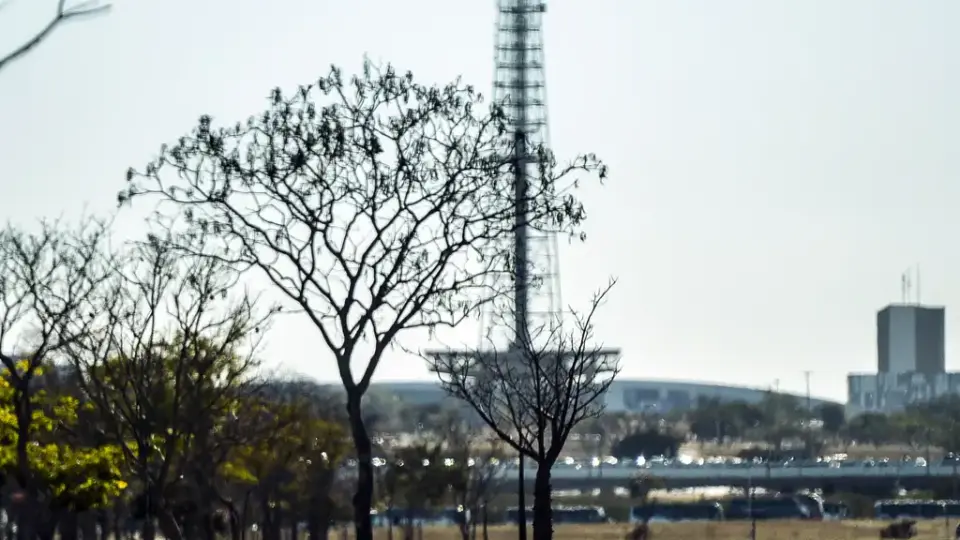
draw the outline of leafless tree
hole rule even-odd
[[[255,352],[272,310],[259,310],[257,298],[238,292],[236,272],[215,259],[182,256],[160,238],[152,236],[145,242],[135,244],[118,259],[109,283],[87,304],[94,313],[95,330],[70,344],[68,356],[77,369],[78,382],[87,398],[100,412],[104,437],[122,447],[129,472],[143,487],[145,504],[144,539],[155,538],[154,518],[158,516],[166,538],[179,538],[184,534],[174,517],[173,502],[187,490],[202,490],[200,499],[213,500],[212,485],[184,485],[184,481],[196,479],[195,471],[215,461],[222,446],[212,443],[209,437],[230,435],[242,393],[248,390],[256,363]]]
[[[463,522],[461,526],[461,540],[476,539],[477,526],[482,525],[484,538],[487,538],[488,506],[502,483],[505,467],[505,455],[502,442],[497,438],[491,440],[482,433],[475,429],[458,414],[452,413],[448,422],[445,437],[445,455],[453,460],[453,465],[459,472],[453,491],[455,503],[469,513],[470,519]]]
[[[206,230],[223,240],[218,249],[201,252],[241,267],[258,269],[313,322],[334,359],[346,392],[348,413],[358,461],[358,482],[353,504],[358,540],[372,538],[370,511],[373,494],[372,444],[361,410],[361,400],[385,352],[406,331],[457,325],[502,291],[489,276],[507,271],[512,261],[505,243],[518,223],[512,185],[512,141],[499,106],[482,115],[482,97],[459,81],[443,87],[425,86],[388,66],[382,70],[366,63],[363,74],[345,81],[338,69],[288,96],[275,89],[267,111],[233,127],[218,128],[205,116],[193,132],[161,151],[161,156],[142,171],[130,171],[128,188],[119,199],[159,198],[158,222],[178,233],[184,250],[196,252],[190,235]],[[540,166],[530,176],[528,226],[573,232],[585,215],[582,206],[570,193],[558,187],[561,179],[574,172],[603,176],[606,170],[592,155],[577,158],[562,168],[545,148],[532,149]],[[364,360],[360,374],[353,371]]]
[[[105,223],[91,219],[84,219],[76,226],[57,221],[41,221],[33,233],[10,225],[0,231],[0,348],[0,362],[7,371],[12,387],[17,434],[15,478],[31,506],[37,494],[28,458],[34,404],[31,395],[34,380],[41,366],[49,365],[63,352],[64,348],[82,337],[90,328],[91,318],[83,309],[87,301],[103,284],[108,274],[103,258],[107,227]],[[21,522],[20,529],[30,531],[31,523]],[[25,514],[24,521],[32,521]]]
[[[565,331],[558,320],[533,329],[528,333],[518,332],[514,335],[527,335],[516,348],[502,352],[493,350],[470,353],[438,352],[427,354],[446,391],[468,403],[497,435],[524,458],[529,458],[537,464],[534,491],[534,540],[547,540],[552,537],[551,488],[551,469],[558,459],[570,433],[578,423],[599,417],[604,409],[604,396],[619,370],[619,351],[591,345],[594,337],[594,316],[615,283],[611,283],[595,295],[588,311],[573,314],[573,331]]]
[[[0,57],[0,71],[35,48],[55,31],[61,25],[68,22],[103,14],[111,8],[111,4],[103,4],[96,0],[87,0],[69,6],[67,0],[57,0],[56,12],[42,29],[30,39],[10,52]],[[0,8],[6,7],[4,3],[0,3]]]

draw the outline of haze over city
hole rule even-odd
[[[713,381],[804,392],[804,370],[810,370],[812,394],[844,400],[846,372],[876,369],[875,311],[901,297],[901,273],[919,264],[923,301],[947,306],[947,369],[960,370],[960,327],[950,314],[960,303],[960,252],[952,232],[960,226],[954,207],[960,199],[958,145],[959,37],[947,31],[960,21],[960,4],[946,0],[903,2],[888,0],[773,2],[760,0],[665,2],[551,2],[545,25],[551,143],[560,156],[596,151],[612,168],[608,184],[586,188],[588,242],[561,247],[563,299],[580,307],[612,275],[621,280],[597,321],[598,338],[623,350],[623,378]],[[429,0],[332,2],[223,0],[158,2],[118,0],[109,16],[62,28],[24,61],[11,65],[0,79],[0,197],[5,218],[24,225],[40,217],[112,210],[127,167],[143,165],[160,147],[191,129],[201,113],[228,124],[263,110],[269,90],[313,81],[333,64],[359,71],[364,55],[413,71],[420,81],[444,83],[458,76],[486,91],[491,86],[494,3]],[[338,377],[313,328],[290,317],[274,327],[266,361],[329,382]],[[55,2],[13,2],[2,8],[0,50],[10,49],[41,28]],[[378,369],[378,380],[431,379],[421,359],[396,352]],[[119,216],[120,227],[132,235],[146,230],[136,210]],[[469,345],[474,334],[466,330],[456,337]]]

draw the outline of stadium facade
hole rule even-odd
[[[757,388],[682,381],[618,379],[612,383],[606,397],[607,412],[664,412],[694,408],[701,398],[715,398],[725,402],[740,401],[751,403],[759,403],[770,390]],[[380,382],[371,384],[371,389],[387,395],[395,396],[399,400],[406,403],[419,404],[441,403],[448,398],[437,382]],[[829,401],[812,398],[811,405],[816,406]],[[805,404],[806,396],[794,395]]]

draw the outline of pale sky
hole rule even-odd
[[[811,370],[812,394],[845,399],[845,373],[876,369],[875,311],[900,297],[900,274],[919,263],[924,301],[947,306],[947,367],[960,371],[960,322],[951,309],[960,305],[960,135],[960,2],[953,0],[553,0],[544,21],[552,145],[561,156],[592,150],[612,167],[608,184],[585,192],[589,215],[587,244],[561,249],[563,300],[580,305],[611,275],[621,278],[613,298],[601,313],[597,332],[606,345],[623,348],[623,377],[723,382],[804,391],[804,370]],[[109,16],[64,27],[34,52],[0,74],[0,216],[25,224],[41,216],[112,211],[128,165],[142,166],[165,143],[187,132],[201,113],[231,123],[263,110],[269,89],[312,82],[334,63],[356,72],[364,55],[412,70],[420,82],[443,83],[459,75],[482,90],[491,87],[495,0],[231,0],[118,0]],[[314,330],[307,324],[289,320],[276,327],[265,355],[270,362],[329,381],[338,377]],[[10,49],[43,25],[56,0],[14,0],[0,10],[0,52]],[[380,366],[378,380],[429,379],[422,361],[396,353]],[[119,223],[129,233],[145,226],[132,210]]]

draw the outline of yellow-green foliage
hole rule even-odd
[[[89,376],[97,381],[94,398],[100,409],[115,411],[110,419],[110,437],[126,442],[124,456],[127,468],[134,476],[157,475],[162,470],[174,470],[197,455],[213,453],[224,436],[225,426],[232,421],[231,429],[240,429],[236,417],[241,408],[237,403],[236,390],[242,386],[249,368],[228,344],[200,337],[186,341],[181,333],[170,341],[145,347],[134,356],[115,356],[89,370]],[[163,477],[152,480],[163,484],[174,479]]]
[[[127,486],[119,467],[122,456],[121,449],[112,445],[89,447],[80,444],[70,435],[78,425],[78,414],[83,406],[76,398],[66,395],[53,395],[44,390],[33,390],[29,399],[33,410],[27,434],[29,441],[27,448],[28,467],[35,486],[63,507],[81,509],[102,506],[120,495]],[[17,470],[17,446],[20,430],[14,403],[18,392],[11,382],[10,373],[6,370],[0,378],[0,471],[8,475]],[[21,374],[30,367],[25,360],[16,366]],[[42,368],[34,367],[33,377],[42,376]]]
[[[250,442],[235,449],[230,458],[223,466],[222,474],[233,481],[267,489],[276,489],[290,495],[298,488],[310,483],[310,479],[336,468],[345,456],[349,448],[347,435],[342,425],[324,419],[304,403],[278,403],[264,400],[245,406],[245,414],[251,419],[249,426],[255,436],[251,438]]]

